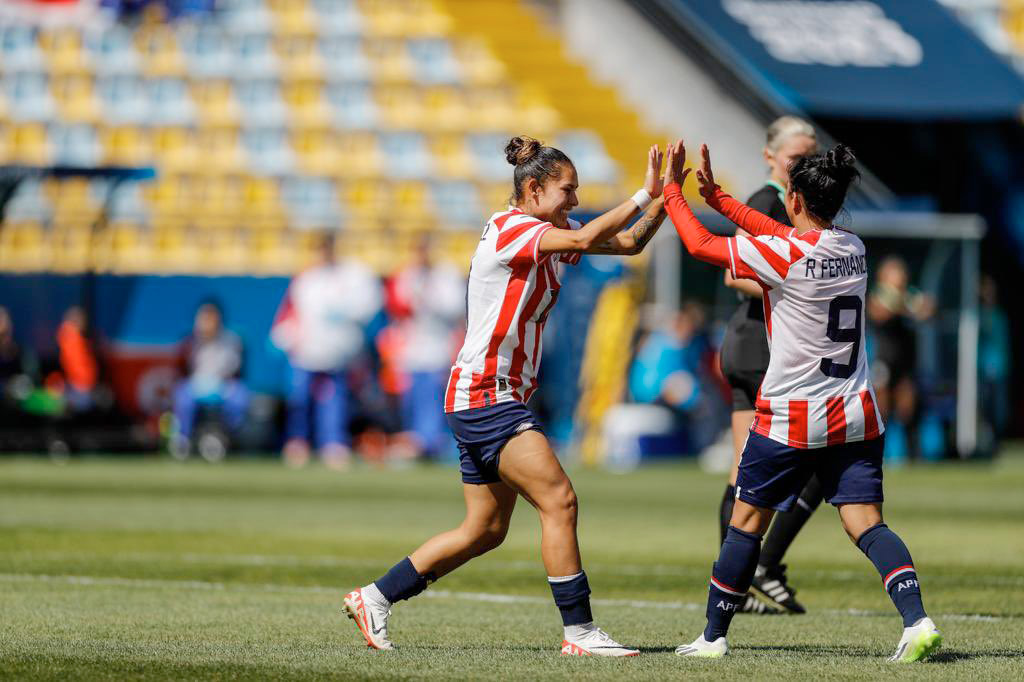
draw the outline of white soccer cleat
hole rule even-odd
[[[362,588],[351,591],[345,596],[343,610],[348,618],[352,619],[364,637],[369,647],[380,650],[390,650],[395,648],[388,637],[387,626],[390,609],[374,600],[366,597]]]
[[[613,640],[610,636],[598,627],[592,625],[579,627],[580,633],[568,636],[562,641],[561,654],[568,656],[589,656],[626,657],[639,655],[639,650],[626,647]]]
[[[942,635],[930,618],[926,617],[919,620],[912,626],[905,628],[896,652],[888,659],[893,662],[914,662],[924,659],[939,649],[942,643]]]
[[[706,641],[702,633],[694,642],[688,645],[681,645],[675,649],[675,655],[683,657],[720,658],[730,653],[725,636],[720,637],[712,642]]]

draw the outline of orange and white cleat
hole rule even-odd
[[[601,629],[591,624],[586,626],[578,626],[573,634],[567,633],[562,643],[561,654],[568,656],[592,656],[621,657],[636,656],[640,654],[639,650],[626,647],[615,641]]]
[[[380,650],[389,650],[395,649],[387,634],[387,622],[391,612],[388,604],[381,603],[370,595],[366,594],[366,588],[359,588],[345,595],[343,610],[348,618],[352,619],[365,639],[369,647]]]

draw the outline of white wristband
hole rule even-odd
[[[633,202],[637,205],[640,210],[645,210],[652,201],[652,198],[646,189],[640,188],[631,198]]]

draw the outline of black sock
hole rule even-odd
[[[777,513],[764,540],[759,561],[760,565],[766,567],[774,567],[780,564],[787,550],[797,535],[822,501],[822,491],[816,476],[813,476],[808,482],[791,511]]]
[[[422,575],[417,572],[410,559],[407,557],[395,565],[383,576],[373,583],[387,600],[392,603],[411,598],[425,590],[428,584],[436,579],[433,574]]]
[[[736,490],[734,484],[727,484],[723,497],[720,503],[719,513],[720,529],[720,545],[725,541],[735,502],[735,496]]]
[[[875,526],[864,532],[857,542],[858,547],[865,553],[875,566],[882,578],[884,588],[903,617],[904,626],[908,627],[926,616],[922,601],[918,579],[910,553],[901,539],[883,523]]]
[[[707,625],[704,631],[705,640],[711,642],[720,637],[725,636],[733,616],[745,601],[757,564],[761,538],[757,535],[729,526],[726,539],[721,548],[718,560],[713,567],[706,613]]]
[[[582,571],[576,575],[563,577],[549,577],[548,579],[555,602],[559,609],[565,626],[578,625],[593,622],[589,597],[591,592],[585,572]]]

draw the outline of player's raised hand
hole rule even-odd
[[[667,152],[665,172],[663,181],[665,185],[676,183],[682,185],[690,171],[683,168],[685,164],[685,147],[682,139],[668,145]]]
[[[700,194],[706,199],[713,195],[716,187],[712,169],[709,150],[706,144],[702,144],[701,149],[702,161],[701,168],[696,171],[696,175],[699,185],[698,189]]]
[[[663,190],[663,181],[661,175],[661,168],[663,159],[663,155],[658,145],[651,145],[649,150],[645,177],[644,188],[652,198],[656,198],[660,196]]]

